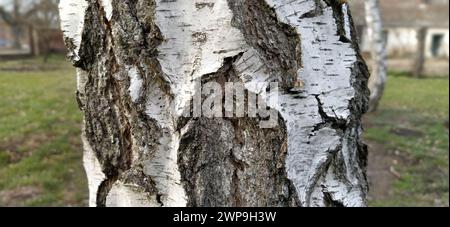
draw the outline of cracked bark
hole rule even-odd
[[[77,68],[78,79],[77,98],[80,108],[84,113],[83,141],[85,149],[84,162],[89,182],[91,206],[362,206],[366,204],[367,183],[365,178],[366,148],[361,142],[361,115],[367,110],[368,96],[367,82],[368,72],[359,52],[348,6],[336,0],[234,0],[194,1],[164,0],[67,0],[60,3],[62,26],[69,51],[69,58]],[[210,97],[217,94],[197,94],[195,88],[209,81],[217,82],[224,89],[227,82],[241,82],[249,94],[264,96],[263,89],[252,86],[253,82],[279,82],[279,103],[265,101],[279,115],[277,127],[266,129],[258,127],[260,118],[243,117],[213,118],[200,117],[196,118],[182,117],[188,111],[194,96]]]

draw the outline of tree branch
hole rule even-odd
[[[0,6],[0,18],[4,20],[6,23],[10,25],[14,23],[13,22],[12,15],[6,11],[3,7]]]

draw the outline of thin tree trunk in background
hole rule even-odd
[[[417,30],[417,48],[416,59],[414,63],[413,69],[413,73],[414,77],[419,77],[423,76],[425,60],[425,46],[427,33],[428,29],[426,27],[422,27]]]
[[[37,33],[36,29],[35,29],[31,26],[29,26],[28,29],[29,36],[30,52],[32,56],[38,56],[40,55],[39,42],[39,37]]]
[[[359,53],[351,17],[347,5],[337,0],[219,0],[212,1],[119,0],[67,0],[60,3],[60,11],[66,44],[70,50],[69,57],[77,68],[78,76],[77,98],[84,115],[83,141],[85,149],[84,162],[89,182],[90,206],[365,206],[367,189],[366,174],[367,149],[361,142],[361,117],[367,108],[369,94],[367,87],[368,71]],[[188,113],[195,97],[216,98],[219,94],[208,94],[209,88],[199,93],[196,89],[200,84],[213,81],[222,86],[227,82],[241,82],[248,92],[247,100],[273,88],[253,86],[254,82],[279,82],[277,103],[264,99],[278,117],[278,124],[271,128],[260,128],[260,118],[244,117],[213,118],[203,117],[182,117],[181,113]]]
[[[13,10],[12,14],[14,18],[15,21],[11,24],[13,36],[14,40],[13,45],[15,49],[22,49],[21,39],[23,30],[24,28],[24,24],[18,22],[20,15],[20,9],[21,7],[20,0],[13,0]]]
[[[378,0],[365,0],[366,21],[368,29],[368,37],[370,41],[371,45],[371,50],[372,70],[368,85],[371,92],[369,104],[369,112],[373,112],[377,110],[380,101],[383,95],[386,81],[387,79],[387,56],[386,43],[383,30],[383,24]]]

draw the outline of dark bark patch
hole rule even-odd
[[[287,151],[287,130],[283,120],[280,115],[278,127],[270,129],[261,129],[259,123],[261,119],[257,118],[200,118],[185,120],[185,124],[190,121],[189,129],[181,139],[178,154],[178,163],[181,176],[181,181],[186,191],[188,199],[187,206],[240,206],[244,207],[253,206],[298,206],[297,196],[292,184],[287,178],[285,167],[285,158]],[[240,82],[232,66],[233,62],[241,55],[225,59],[223,66],[216,73],[205,75],[202,79],[203,83],[214,81],[224,87],[226,82]]]
[[[302,66],[301,57],[301,48],[300,37],[293,27],[279,21],[277,17],[274,9],[267,5],[266,1],[256,0],[228,0],[229,6],[233,12],[233,16],[232,25],[240,29],[246,39],[248,44],[257,50],[261,55],[268,69],[272,71],[274,75],[279,75],[281,85],[284,89],[289,90],[295,87],[298,82],[297,71]]]

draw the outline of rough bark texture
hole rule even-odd
[[[368,85],[371,93],[370,97],[369,106],[369,111],[373,112],[377,110],[379,103],[383,95],[386,81],[387,79],[387,55],[386,42],[384,37],[383,24],[379,4],[379,0],[365,0],[366,22],[367,20],[368,35],[371,45],[371,50],[372,70]]]
[[[62,24],[70,58],[78,69],[78,102],[85,115],[83,135],[85,150],[84,162],[89,180],[90,206],[365,206],[367,189],[365,174],[367,151],[360,139],[362,129],[360,119],[368,104],[367,69],[358,52],[352,21],[347,4],[334,0],[197,0],[193,1],[169,0],[67,0],[60,3]],[[250,94],[259,94],[280,117],[277,126],[269,129],[259,128],[258,118],[243,117],[219,118],[196,118],[182,117],[189,109],[193,97],[197,95],[213,96],[218,94],[196,94],[196,87],[207,81],[216,81],[222,86],[227,82],[242,82]],[[257,82],[275,81],[281,84],[277,103],[265,95],[266,87],[252,86]]]

